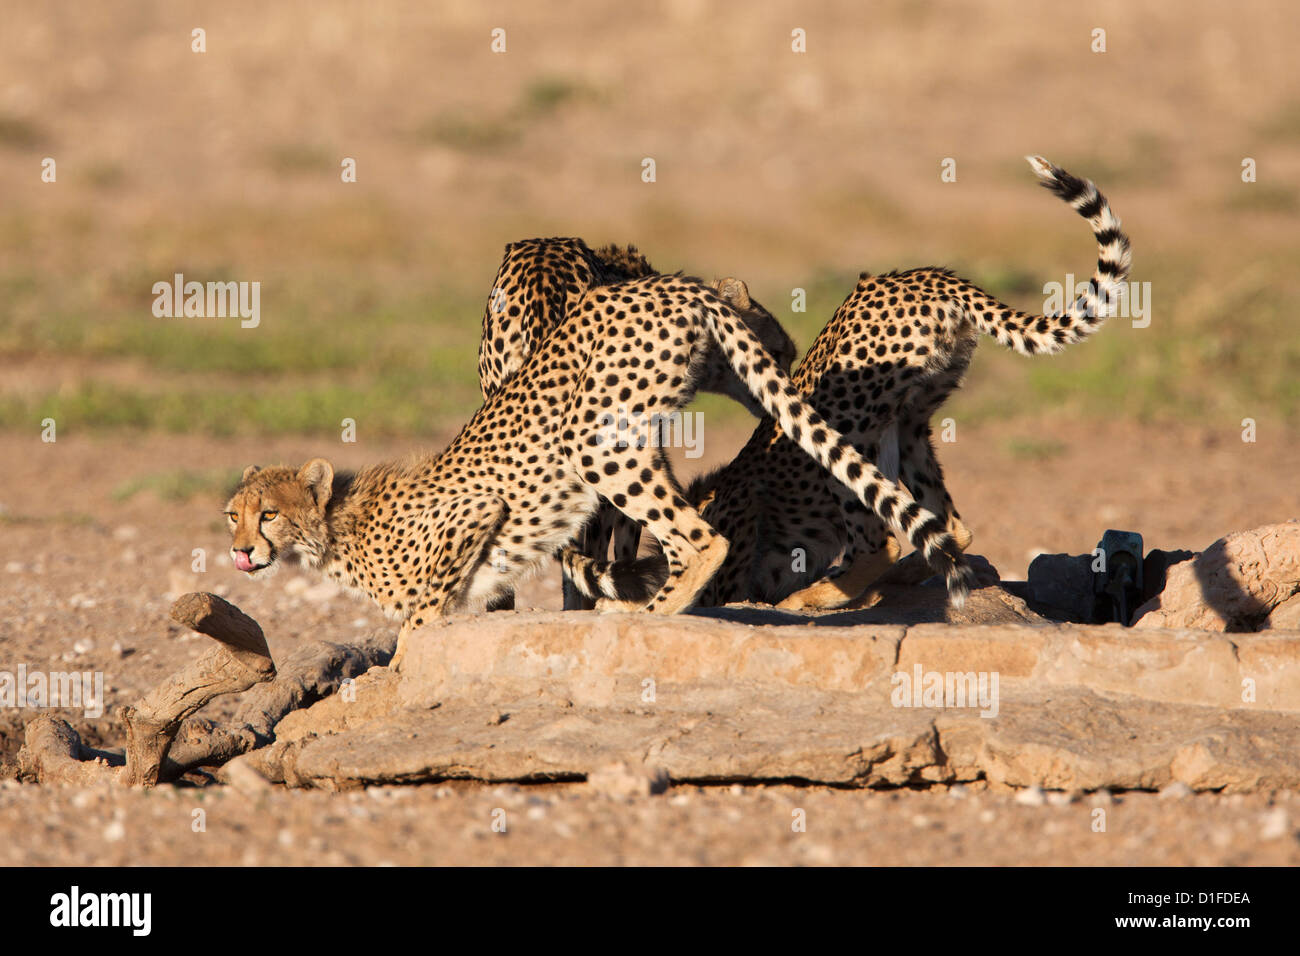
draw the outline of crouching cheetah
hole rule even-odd
[[[480,385],[486,400],[521,368],[529,354],[563,319],[572,305],[592,288],[659,273],[634,246],[609,245],[593,251],[582,239],[557,237],[522,240],[508,244],[485,307],[478,363]],[[744,281],[730,277],[716,281],[715,291],[738,312],[765,349],[787,371],[796,355],[795,345],[773,314],[751,299]],[[765,413],[716,346],[707,349],[696,389],[727,395],[745,405],[758,418]],[[630,556],[635,556],[636,526],[620,518],[616,510],[605,504],[587,527],[579,545],[579,553],[604,557],[611,538],[632,542]],[[564,582],[564,607],[572,610],[591,606],[590,601],[573,589],[566,575]],[[513,594],[506,593],[491,604],[493,609],[513,607]]]
[[[1012,309],[947,270],[927,268],[873,277],[865,274],[814,342],[792,380],[826,421],[891,478],[898,475],[921,507],[940,516],[964,551],[971,541],[947,491],[934,451],[929,422],[935,410],[961,382],[980,332],[1025,355],[1053,353],[1094,333],[1107,315],[1106,306],[1130,273],[1130,245],[1107,201],[1090,182],[1075,177],[1037,156],[1028,160],[1042,183],[1089,221],[1101,252],[1088,290],[1058,316],[1029,315]],[[698,601],[705,606],[752,600],[793,608],[845,606],[859,596],[901,553],[883,525],[803,453],[774,421],[764,420],[732,463],[693,482],[685,496],[731,544],[724,566]],[[665,576],[662,560],[653,554],[632,562],[595,561],[567,552],[561,560],[582,593],[618,602],[637,602]],[[891,576],[914,581],[926,575],[905,561]],[[838,558],[842,574],[824,578]]]
[[[691,400],[708,351],[719,347],[733,370],[797,445],[822,463],[946,576],[954,602],[964,599],[973,576],[957,544],[939,520],[865,461],[804,399],[732,307],[698,279],[660,275],[594,288],[581,297],[511,378],[479,409],[445,451],[340,475],[322,458],[298,468],[249,468],[226,507],[235,566],[256,574],[293,554],[345,585],[361,589],[402,623],[394,664],[401,664],[413,628],[498,595],[574,540],[604,498],[654,536],[666,560],[667,575],[645,607],[651,612],[674,613],[691,606],[726,557],[727,543],[682,496],[659,444],[619,440],[609,432],[609,414],[621,404],[636,422],[671,416]]]

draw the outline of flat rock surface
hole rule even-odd
[[[1064,790],[1161,789],[1172,784],[1227,793],[1300,787],[1300,635],[1275,632],[1237,638],[1189,631],[1132,631],[1113,626],[938,625],[837,627],[803,623],[769,629],[700,615],[682,618],[572,613],[501,614],[455,621],[418,631],[400,678],[378,669],[358,682],[355,702],[328,700],[297,716],[287,728],[298,740],[284,777],[297,784],[346,788],[366,784],[468,779],[496,782],[576,780],[618,761],[661,771],[674,781],[696,783],[802,781],[841,786],[952,784],[983,779],[998,785]],[[1254,699],[1243,699],[1242,680],[1254,681]]]

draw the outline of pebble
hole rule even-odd
[[[1175,781],[1159,791],[1159,799],[1185,799],[1193,795],[1193,792],[1188,785],[1180,781]]]
[[[1033,785],[1017,793],[1014,799],[1017,804],[1032,806],[1042,806],[1047,800],[1041,787]]]
[[[1291,823],[1287,811],[1281,807],[1277,807],[1261,816],[1260,838],[1266,840],[1279,839],[1287,836],[1291,831]]]

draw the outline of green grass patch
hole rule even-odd
[[[125,502],[142,493],[148,492],[163,500],[183,502],[199,496],[212,497],[232,490],[237,484],[241,474],[240,469],[211,469],[205,470],[173,469],[164,472],[136,477],[122,483],[113,489],[111,495],[114,501]]]
[[[1263,183],[1262,182],[1235,184],[1227,194],[1224,204],[1225,208],[1232,211],[1266,212],[1286,214],[1293,214],[1300,209],[1300,196],[1295,189],[1284,184],[1273,182]]]
[[[282,143],[269,148],[265,154],[265,164],[275,174],[286,177],[298,176],[307,173],[336,173],[340,169],[341,155],[337,156],[329,149],[313,143]]]
[[[470,112],[463,110],[448,110],[438,113],[416,128],[415,138],[467,153],[485,153],[503,150],[519,143],[530,126],[549,119],[561,110],[579,103],[600,103],[607,99],[597,89],[582,81],[567,76],[547,74],[535,78],[525,85],[515,102],[505,109],[494,112]]]
[[[17,149],[28,149],[37,147],[46,141],[47,136],[44,130],[35,123],[29,120],[9,114],[0,113],[0,146],[5,146]]]
[[[1053,439],[1015,438],[1008,441],[1008,451],[1013,458],[1021,460],[1044,461],[1057,457],[1065,451],[1065,444]]]

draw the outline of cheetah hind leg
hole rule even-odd
[[[637,522],[613,508],[612,537],[615,563],[635,564],[637,557],[641,528]],[[646,608],[646,602],[611,598],[600,598],[595,603],[595,609],[602,613],[617,613],[637,611]]]
[[[663,541],[665,555],[669,558],[669,576],[661,589],[644,609],[653,613],[674,614],[692,607],[701,591],[709,584],[725,560],[728,549],[728,541],[714,531],[701,548],[688,550],[689,558],[668,543]],[[700,518],[700,524],[709,527]]]
[[[607,556],[610,527],[619,513],[607,502],[602,499],[599,508],[580,533],[576,551],[584,556],[603,562]],[[563,610],[589,610],[598,605],[580,591],[571,578],[569,569],[562,564],[562,590]]]
[[[728,544],[673,487],[667,507],[653,508],[640,504],[645,497],[630,499],[620,510],[638,522],[659,541],[668,568],[668,575],[657,592],[642,609],[653,613],[674,614],[690,608],[724,562],[728,551]],[[660,481],[671,482],[671,477],[661,472]]]
[[[679,612],[693,606],[699,594],[710,582],[725,560],[728,548],[727,540],[715,533],[702,548],[694,551],[685,561],[680,553],[669,561],[669,572],[664,584],[648,604],[643,601],[601,598],[594,604],[599,613],[617,613],[643,611],[670,614]]]

